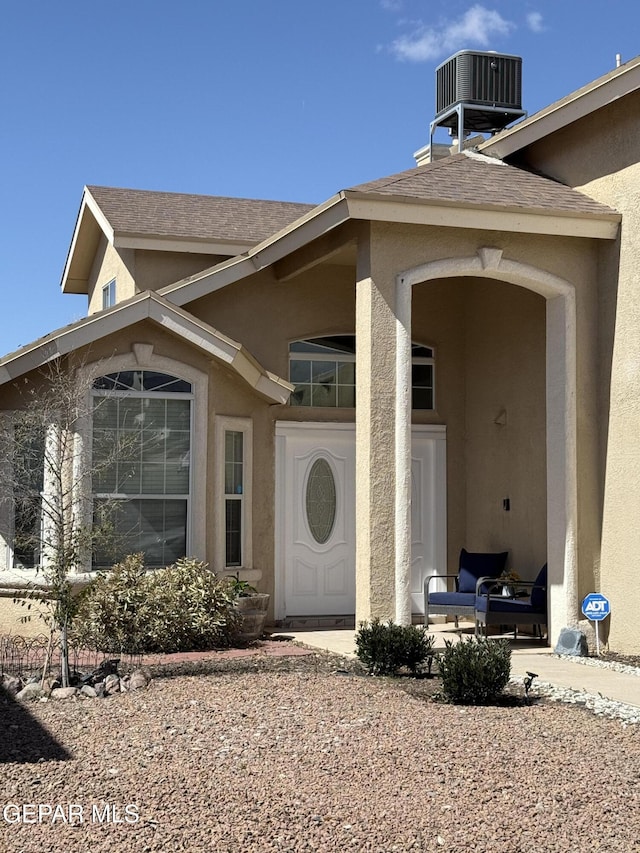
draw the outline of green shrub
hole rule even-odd
[[[449,702],[463,704],[487,704],[496,700],[508,682],[510,674],[510,662],[511,650],[506,640],[497,640],[468,638],[457,643],[446,641],[444,650],[438,660],[444,696]]]
[[[73,632],[74,642],[85,647],[112,653],[128,653],[171,652],[209,649],[229,645],[238,629],[239,616],[233,605],[236,596],[225,579],[218,579],[205,563],[187,557],[167,568],[155,571],[145,570],[142,553],[127,557],[108,572],[100,573],[80,596]]]
[[[370,623],[362,622],[356,636],[357,656],[371,675],[394,675],[403,665],[415,674],[421,665],[431,656],[433,649],[433,639],[427,635],[422,627],[395,625],[392,620],[384,624],[377,618]]]
[[[78,597],[77,611],[74,619],[71,638],[74,643],[84,647],[111,653],[136,653],[144,649],[146,642],[146,627],[152,614],[147,594],[148,581],[142,554],[135,554],[126,557],[108,572],[100,572]]]

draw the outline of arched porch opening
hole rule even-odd
[[[544,298],[545,344],[537,347],[544,360],[544,444],[546,492],[546,557],[549,567],[550,640],[553,644],[562,627],[575,621],[578,612],[576,522],[577,515],[576,410],[576,329],[574,288],[568,282],[537,267],[506,259],[500,249],[484,248],[471,257],[433,261],[402,273],[396,277],[396,414],[395,432],[396,452],[396,620],[406,623],[410,620],[410,567],[407,555],[410,551],[410,445],[411,411],[406,392],[411,338],[418,333],[412,321],[412,297],[414,286],[456,279],[462,282],[473,279],[480,284],[503,283],[523,288]],[[480,477],[487,464],[478,458],[484,444],[489,449],[504,445],[499,431],[508,429],[509,411],[496,410],[491,424],[468,424],[472,440],[464,445],[471,458],[464,465],[465,477]],[[496,518],[494,506],[488,509],[474,509],[474,518],[465,520],[464,531],[477,535],[484,519]],[[465,416],[482,410],[482,400],[472,391],[472,401],[465,395]],[[487,551],[494,539],[497,547],[500,534],[498,530],[486,533]],[[493,471],[493,500],[500,485],[500,473]],[[518,475],[520,500],[524,497],[521,486],[529,460]],[[517,400],[527,401],[527,393],[535,394],[534,388],[520,390]],[[526,427],[520,423],[520,448],[527,449],[522,440]],[[524,534],[520,530],[517,539],[522,544]],[[509,460],[500,460],[503,471]],[[466,491],[473,486],[473,482],[466,482]],[[494,433],[482,435],[483,428]]]

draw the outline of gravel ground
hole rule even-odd
[[[464,708],[436,703],[430,698],[439,685],[438,679],[376,679],[356,674],[357,666],[318,652],[307,657],[239,660],[188,666],[155,678],[148,690],[99,699],[38,702],[23,707],[9,701],[0,707],[6,732],[1,750],[4,797],[0,845],[2,853],[95,853],[108,850],[237,853],[304,853],[308,851],[442,851],[446,853],[580,853],[584,850],[629,853],[640,849],[640,728],[569,705],[535,700],[530,706],[512,695],[499,707]]]

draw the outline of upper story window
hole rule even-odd
[[[356,377],[355,335],[337,335],[296,341],[289,345],[290,380],[295,387],[290,398],[290,405],[297,406],[355,408]],[[434,352],[432,348],[415,343],[412,346],[412,409],[429,410],[434,409]]]
[[[116,280],[115,278],[102,287],[102,308],[105,309],[110,307],[116,304]]]

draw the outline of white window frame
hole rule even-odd
[[[190,550],[190,531],[192,512],[192,506],[194,454],[194,397],[193,386],[191,392],[140,391],[132,390],[113,390],[91,389],[92,399],[101,398],[120,398],[176,400],[188,400],[190,404],[189,409],[189,485],[186,494],[160,493],[125,493],[121,492],[107,493],[92,492],[92,500],[108,499],[115,501],[141,501],[146,500],[153,501],[186,500],[185,551],[185,556],[189,556]],[[151,368],[132,367],[128,370],[137,370],[159,372]],[[183,379],[182,376],[166,373],[174,378]],[[101,375],[109,375],[107,372]]]
[[[356,364],[356,353],[331,352],[327,353],[314,353],[292,352],[291,349],[292,344],[309,342],[324,337],[332,337],[336,338],[343,337],[355,337],[353,333],[347,332],[324,336],[320,335],[316,336],[310,336],[289,341],[289,366],[292,361],[328,362]],[[292,403],[290,397],[290,405],[297,408],[310,409],[308,408],[354,409],[353,406],[315,406],[314,405],[306,406]],[[353,390],[357,393],[357,373]]]
[[[132,352],[113,356],[102,361],[91,363],[82,368],[83,381],[88,385],[101,376],[126,370],[148,370],[173,375],[191,383],[193,399],[191,405],[191,454],[193,462],[190,474],[190,499],[187,520],[187,555],[207,562],[207,519],[206,515],[207,499],[207,483],[206,468],[208,433],[207,427],[208,399],[208,374],[185,363],[154,353],[154,345],[143,343],[133,343]],[[85,443],[89,460],[91,456],[92,419],[88,418],[87,423],[81,426],[80,440]],[[92,516],[90,495],[85,495],[87,511],[86,523],[90,523]],[[85,571],[91,571],[89,559]]]
[[[102,287],[102,310],[106,309],[116,304],[116,278],[114,278]]]
[[[428,344],[423,344],[413,339],[410,346],[418,346],[430,349],[432,353],[431,357],[412,356],[412,369],[414,365],[432,365],[432,407],[429,409],[424,408],[418,409],[411,409],[414,411],[419,411],[424,412],[436,410],[436,381],[435,360],[436,362],[435,348]],[[412,380],[412,395],[414,386]]]
[[[356,355],[349,353],[313,353],[291,352],[291,344],[313,341],[314,337],[310,336],[305,338],[297,338],[289,342],[289,365],[294,361],[344,362],[356,364],[356,372],[355,387],[357,395],[357,370]],[[432,357],[418,356],[412,356],[412,365],[432,365],[432,408],[411,409],[414,411],[425,412],[436,411],[436,393],[435,348],[429,344],[424,344],[412,339],[411,346],[418,346],[430,349],[432,353]],[[306,406],[290,402],[289,405],[296,408],[325,408],[327,407]],[[350,333],[339,333],[328,337],[353,337]],[[328,408],[347,409],[354,407],[340,406],[336,405]],[[412,382],[412,396],[414,386]]]
[[[219,571],[237,572],[253,568],[252,533],[253,441],[253,421],[249,418],[216,415],[215,420],[215,501],[214,522],[215,526],[214,547],[214,570]],[[243,492],[241,498],[241,566],[226,566],[226,524],[225,459],[225,436],[227,432],[243,432]]]

